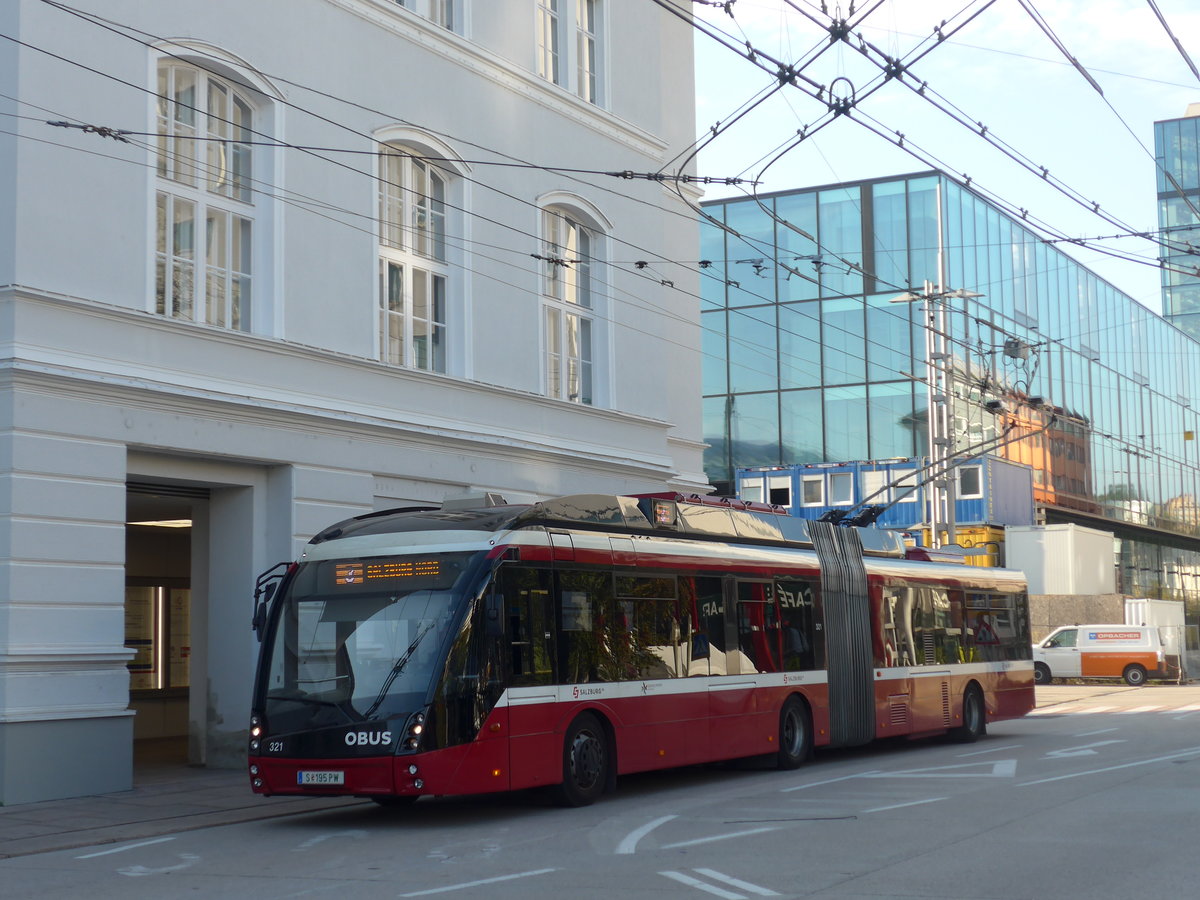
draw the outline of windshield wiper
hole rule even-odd
[[[405,651],[392,667],[377,696],[372,704],[363,715],[363,719],[370,719],[386,697],[394,681],[402,672],[415,652],[420,642],[433,626],[435,622],[431,621],[421,629]]]

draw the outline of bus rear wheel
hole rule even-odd
[[[950,732],[950,736],[954,741],[962,743],[973,743],[986,733],[986,713],[982,693],[976,685],[970,685],[964,694],[962,708],[962,724]]]
[[[1131,664],[1126,666],[1123,672],[1123,679],[1127,685],[1134,686],[1139,686],[1144,685],[1147,679],[1147,672],[1145,668],[1138,664]]]
[[[777,756],[777,767],[785,771],[800,767],[809,757],[812,749],[812,729],[808,711],[804,703],[798,698],[792,695],[784,704],[780,712],[779,745]]]
[[[598,717],[591,713],[582,713],[570,724],[564,740],[562,781],[557,790],[557,799],[562,806],[576,807],[590,805],[604,792],[608,779],[611,756],[607,734]]]

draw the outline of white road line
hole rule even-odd
[[[115,848],[75,857],[78,860],[89,859],[119,853],[138,848],[157,844],[174,840],[176,837],[162,837],[156,839],[144,841]]]
[[[1024,745],[1006,745],[956,755],[960,758],[964,758],[988,754],[996,752],[1019,748]]]
[[[1187,706],[1180,707],[1175,710],[1177,712],[1189,712],[1200,711],[1200,705],[1189,705]]]
[[[934,798],[869,809],[863,811],[864,813],[872,813],[927,804],[949,799],[945,797]]]
[[[835,783],[871,775],[878,774],[880,770],[870,770],[868,771],[822,781],[809,783],[797,786],[782,789],[781,792],[791,792]]]
[[[780,830],[776,827],[763,827],[744,831],[695,839],[676,843],[662,845],[661,849],[674,849],[741,837],[778,830]]]
[[[1131,714],[1157,711],[1164,708],[1160,705],[1148,705],[1121,710],[1121,714]]]
[[[744,895],[725,890],[706,883],[683,873],[675,871],[661,871],[660,875],[681,883],[727,900],[749,900]]]
[[[707,868],[696,868],[695,871],[712,879],[759,896],[780,896],[777,892],[750,883]]]
[[[1078,734],[1073,737],[1079,738],[1109,733],[1121,730],[1117,728],[1110,728]]]
[[[1118,765],[1058,776],[1022,783],[1017,786],[1030,786],[1112,771],[1172,760],[1177,758],[1200,754],[1200,747],[1195,747],[1181,752],[1164,756]]]
[[[654,820],[632,831],[622,839],[614,853],[621,855],[627,855],[635,853],[637,843],[647,834],[656,828],[678,817],[675,815],[667,815]]]
[[[425,896],[456,891],[488,884],[492,884],[545,874],[558,871],[558,868],[544,868],[546,869],[533,870],[525,872],[479,880],[471,882],[420,891],[404,893],[398,896],[402,897],[412,897]]]

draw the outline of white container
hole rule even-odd
[[[1057,524],[1040,526],[1010,526],[1005,528],[1006,566],[1026,572],[1029,594],[1070,595],[1100,595],[1116,593],[1115,553],[1114,536],[1110,533],[1073,524]]]

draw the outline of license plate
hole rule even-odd
[[[340,771],[297,771],[297,785],[344,785],[345,781],[344,772]]]

